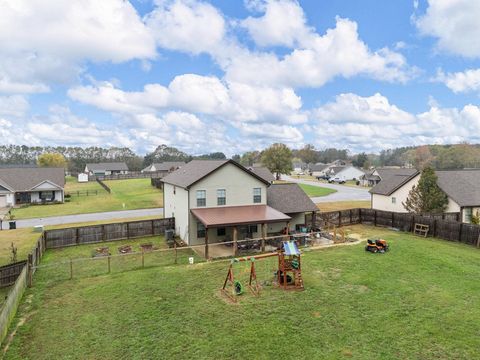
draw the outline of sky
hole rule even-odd
[[[427,144],[480,143],[480,1],[466,0],[304,0],[213,0],[209,1],[187,0],[0,0],[0,143],[36,146],[124,146],[144,155],[163,143],[193,154],[222,151],[229,156],[252,150],[260,150],[278,141],[294,148],[312,143],[317,149],[332,147],[348,149],[351,153],[374,152],[395,147]]]

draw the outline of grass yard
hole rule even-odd
[[[162,192],[158,189],[150,185],[150,179],[136,179],[107,181],[105,182],[112,190],[111,194],[107,193],[97,182],[79,183],[73,178],[67,178],[65,190],[65,194],[72,193],[70,201],[62,204],[38,205],[32,205],[15,209],[12,211],[17,219],[81,214],[86,213],[111,211],[161,207],[163,206],[163,199]],[[92,191],[97,190],[99,195],[85,196],[76,196],[75,191],[85,191],[87,190]]]
[[[336,192],[336,190],[312,185],[304,184],[298,184],[304,191],[309,197],[320,197],[329,195]]]
[[[138,270],[56,282],[49,281],[47,274],[40,269],[35,276],[34,287],[27,291],[12,329],[20,323],[5,355],[5,359],[134,359],[157,358],[182,359],[268,359],[469,359],[478,358],[480,309],[477,305],[480,301],[480,250],[463,244],[416,237],[409,234],[355,224],[348,231],[364,237],[381,236],[390,242],[391,251],[385,255],[365,253],[363,244],[306,252],[303,257],[303,274],[306,290],[302,292],[284,292],[267,286],[258,299],[248,293],[240,297],[238,305],[229,304],[218,294],[228,267],[228,262],[220,262],[145,268]],[[45,262],[59,259],[53,251],[44,258]]]
[[[352,209],[357,208],[371,208],[371,202],[369,201],[340,201],[336,202],[326,202],[318,203],[317,206],[320,210],[324,212],[344,210]]]

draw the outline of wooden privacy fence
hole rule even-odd
[[[419,215],[407,213],[400,213],[370,209],[352,209],[340,211],[318,213],[316,217],[316,226],[321,227],[327,227],[331,225],[339,226],[357,224],[368,224],[376,226],[383,226],[397,228],[403,231],[412,232],[416,223],[424,224],[429,226],[428,236],[438,237],[445,240],[462,242],[463,243],[480,246],[480,225],[467,224],[460,222],[460,213],[428,214],[423,214]]]
[[[165,230],[174,229],[175,225],[174,217],[162,219],[146,220],[118,223],[69,228],[52,230],[48,230],[44,232],[45,245],[46,249],[57,248],[69,246],[118,240],[159,235],[164,235]]]
[[[89,175],[89,181],[102,180],[124,180],[128,179],[151,178],[160,178],[166,175],[166,171],[144,172],[136,171],[134,172],[130,172],[126,174],[121,174],[99,175]]]
[[[108,193],[111,193],[111,189],[102,181],[100,179],[96,179],[96,180],[101,187],[105,189]]]
[[[22,261],[21,261],[2,266],[0,268],[0,288],[2,288],[14,284],[17,278],[18,277],[28,261],[24,260]]]

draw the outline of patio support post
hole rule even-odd
[[[312,214],[312,223],[311,227],[313,228],[316,227],[316,211],[313,211]]]
[[[286,224],[286,235],[289,235],[290,231],[290,224],[289,220]]]
[[[237,256],[238,250],[238,242],[237,244],[238,237],[238,233],[237,226],[234,226],[233,229],[233,242],[234,256]]]
[[[205,257],[208,261],[209,258],[209,254],[208,241],[208,227],[205,227]]]
[[[266,229],[266,224],[262,222],[261,227],[262,238],[261,243],[261,251],[264,252],[265,252],[265,245]]]

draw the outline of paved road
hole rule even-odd
[[[69,215],[54,217],[49,217],[32,219],[18,220],[16,222],[17,228],[26,228],[38,225],[58,225],[71,223],[84,222],[118,219],[131,218],[149,216],[163,216],[163,208],[155,208],[151,209],[128,210],[118,211],[73,215]],[[3,222],[3,228],[7,228],[9,222]]]
[[[316,197],[310,198],[316,203],[326,202],[345,201],[371,201],[371,196],[367,188],[353,187],[342,185],[332,184],[295,178],[287,176],[282,176],[282,179],[293,182],[334,189],[338,192],[326,196],[320,197]]]

